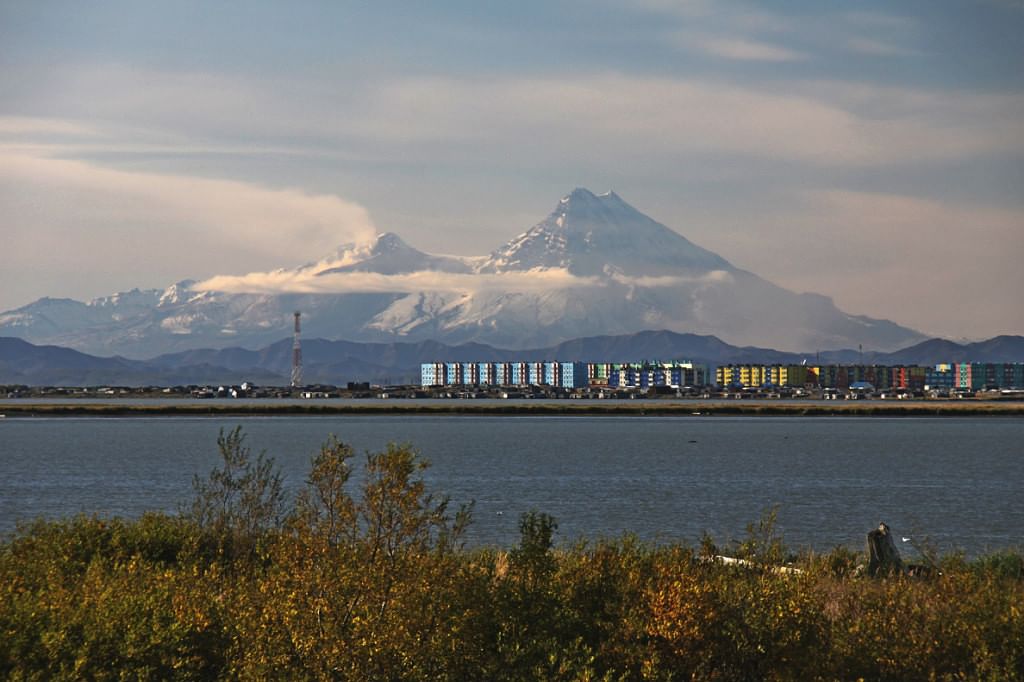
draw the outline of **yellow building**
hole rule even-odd
[[[738,382],[738,367],[732,366],[719,366],[716,370],[716,384],[720,386],[728,386]]]
[[[755,388],[768,385],[802,387],[806,384],[814,382],[815,374],[812,368],[801,365],[733,365],[718,367],[716,371],[716,383],[720,386],[741,386],[745,388]]]

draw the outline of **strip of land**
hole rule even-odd
[[[98,417],[324,415],[477,415],[485,416],[522,415],[596,416],[600,415],[701,416],[722,415],[767,416],[849,416],[916,417],[969,416],[1024,416],[1024,401],[946,401],[908,403],[872,401],[837,402],[833,404],[767,401],[652,402],[611,404],[592,401],[511,402],[507,404],[481,404],[470,401],[440,402],[436,404],[383,401],[287,404],[275,403],[260,404],[248,403],[234,405],[193,403],[160,404],[70,401],[66,403],[0,405],[0,413],[12,418],[21,417],[94,416]]]

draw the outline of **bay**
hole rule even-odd
[[[1024,544],[1024,418],[681,417],[625,416],[568,417],[345,415],[339,416],[61,418],[9,418],[0,422],[0,532],[11,533],[18,519],[86,513],[135,517],[147,509],[174,511],[190,500],[193,475],[205,476],[217,463],[217,432],[242,425],[250,447],[274,457],[292,493],[303,483],[312,455],[332,432],[361,452],[383,448],[389,441],[412,443],[432,464],[424,476],[432,490],[451,496],[453,503],[476,501],[469,543],[508,546],[517,542],[519,514],[534,508],[555,516],[560,542],[633,533],[648,541],[697,543],[705,531],[721,546],[744,536],[746,525],[774,506],[778,509],[778,527],[789,547],[828,550],[839,543],[860,550],[865,533],[884,520],[900,538],[910,538],[900,549],[913,557],[915,544],[976,554]]]

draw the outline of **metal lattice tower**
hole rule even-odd
[[[294,329],[292,358],[291,377],[290,385],[294,388],[302,386],[302,358],[300,340],[300,319],[301,313],[297,310],[294,314]]]

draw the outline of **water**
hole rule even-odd
[[[861,549],[866,532],[883,520],[899,535],[946,550],[958,548],[971,554],[1024,545],[1024,452],[1024,418],[910,418],[692,417],[275,416],[257,417],[8,418],[0,422],[0,532],[12,531],[17,519],[84,513],[135,516],[148,509],[174,511],[190,499],[193,474],[205,475],[217,463],[216,438],[219,430],[241,424],[254,450],[266,449],[279,465],[291,491],[303,483],[312,455],[331,432],[360,451],[382,448],[388,441],[411,442],[433,463],[425,475],[431,489],[448,494],[455,503],[476,500],[470,543],[511,546],[517,539],[519,514],[533,508],[557,517],[560,541],[633,532],[647,540],[697,542],[706,531],[721,545],[744,536],[746,525],[777,504],[780,528],[789,547],[827,550],[838,544]]]

